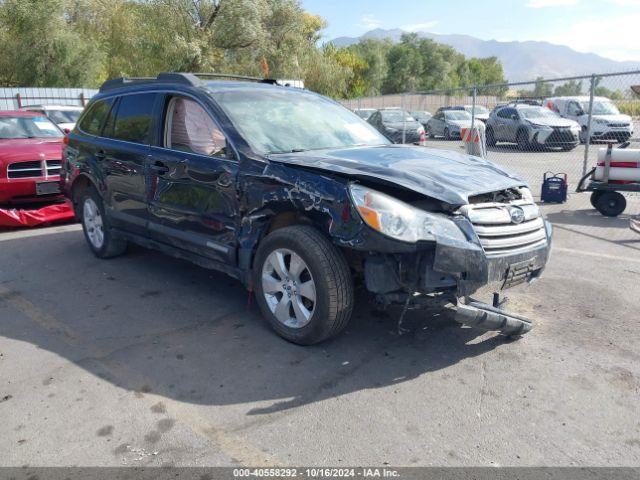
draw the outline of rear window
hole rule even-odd
[[[81,110],[53,110],[49,109],[47,113],[48,117],[53,121],[58,124],[63,123],[76,123],[81,113]]]
[[[84,132],[91,135],[100,135],[102,126],[110,110],[113,101],[112,99],[98,100],[90,107],[86,114],[82,119],[79,125],[79,129]]]
[[[44,116],[40,117],[17,116],[15,117],[0,117],[0,139],[34,138],[53,137],[62,137],[63,135],[59,128]]]
[[[113,131],[113,138],[136,143],[148,144],[151,129],[153,109],[157,94],[153,93],[147,93],[145,94],[135,94],[122,96],[117,107],[117,111]]]

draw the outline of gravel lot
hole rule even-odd
[[[574,195],[568,204],[544,207],[555,226],[554,254],[541,281],[510,294],[510,309],[536,319],[535,329],[517,342],[456,325],[447,310],[409,312],[409,334],[397,335],[398,311],[376,312],[361,294],[353,322],[341,337],[313,348],[288,344],[271,332],[239,284],[226,276],[140,248],[132,248],[127,255],[106,262],[91,256],[78,225],[0,233],[0,460],[1,465],[278,465],[482,465],[636,465],[640,464],[640,237],[628,229],[629,213],[640,213],[634,204],[618,219],[603,218],[588,206],[585,195]],[[577,152],[525,155],[522,163],[538,176],[545,161],[582,161]],[[505,160],[521,161],[505,148]]]

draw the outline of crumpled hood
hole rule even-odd
[[[48,160],[53,159],[61,159],[63,144],[61,138],[26,138],[24,139],[0,139],[0,162],[7,162],[37,160],[44,159]]]
[[[277,154],[268,156],[269,160],[323,170],[329,172],[343,174],[357,178],[374,178],[389,182],[453,205],[463,205],[468,203],[468,197],[478,194],[526,185],[524,181],[515,175],[506,172],[496,165],[481,158],[463,154],[454,151],[402,145],[319,150],[287,154]]]

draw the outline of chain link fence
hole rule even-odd
[[[465,152],[465,146],[460,136],[460,128],[481,124],[485,127],[488,159],[520,175],[530,184],[539,200],[544,174],[566,174],[570,193],[569,203],[557,207],[567,209],[592,209],[590,193],[574,193],[582,177],[598,164],[598,155],[611,143],[619,147],[626,142],[630,142],[629,148],[640,148],[640,71],[620,73],[596,74],[587,76],[502,84],[361,98],[343,101],[344,105],[355,111],[361,111],[361,117],[380,109],[403,109],[422,123],[428,137],[427,147],[442,148]],[[626,215],[640,214],[640,197],[637,193],[623,192],[627,202]],[[625,191],[625,183],[620,183],[620,189]]]

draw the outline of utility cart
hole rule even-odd
[[[640,149],[627,149],[631,142],[625,142],[617,148],[613,148],[613,144],[609,144],[603,156],[599,154],[598,165],[590,170],[580,181],[575,192],[591,192],[590,202],[594,208],[604,216],[616,217],[624,211],[627,205],[626,198],[621,192],[633,192],[640,193]]]

